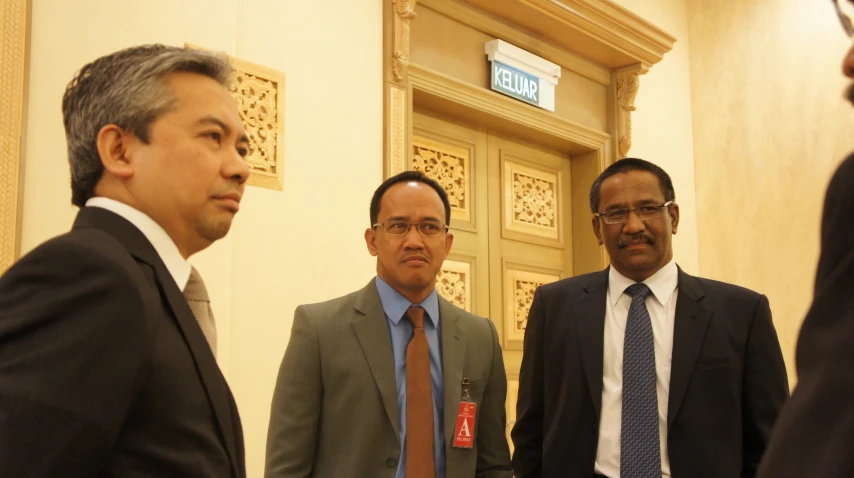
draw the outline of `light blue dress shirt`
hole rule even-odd
[[[436,478],[445,478],[446,474],[444,431],[443,427],[444,407],[444,390],[438,296],[435,289],[421,304],[412,304],[377,275],[376,284],[382,306],[389,325],[394,361],[399,412],[401,453],[395,478],[406,478],[406,354],[408,345],[412,335],[412,324],[403,316],[411,305],[419,305],[424,309],[429,320],[423,321],[429,347],[430,364],[433,398],[434,444],[436,470]]]

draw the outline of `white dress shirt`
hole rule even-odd
[[[595,463],[595,472],[613,478],[618,478],[620,474],[623,363],[623,352],[625,332],[632,297],[624,292],[634,281],[625,277],[611,267],[609,273],[604,329],[602,400],[597,453]],[[654,339],[654,349],[656,368],[656,386],[658,406],[662,477],[670,477],[670,468],[667,450],[667,419],[676,305],[677,300],[678,270],[673,260],[643,282],[653,292],[644,300],[650,316]]]
[[[183,258],[174,242],[165,230],[150,217],[138,210],[128,205],[115,200],[103,197],[93,197],[86,201],[86,207],[97,207],[106,209],[122,217],[130,222],[141,231],[146,238],[152,245],[182,292],[186,286],[191,273],[191,265]]]

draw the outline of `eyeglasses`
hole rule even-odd
[[[675,203],[672,200],[660,205],[645,205],[630,209],[621,209],[608,211],[600,213],[595,213],[593,217],[601,217],[606,224],[620,224],[626,222],[631,212],[634,211],[641,220],[646,220],[655,218],[660,216],[661,212],[661,208],[665,208]]]
[[[377,223],[372,225],[373,228],[382,227],[386,233],[393,235],[403,235],[407,234],[412,226],[416,227],[420,234],[424,236],[436,236],[440,235],[448,230],[448,226],[442,224],[437,222],[427,222],[415,223],[407,221],[396,220],[394,221]]]
[[[832,0],[838,17],[843,28],[846,34],[850,37],[854,36],[854,26],[852,26],[852,22],[848,15],[844,14],[840,5],[840,1],[845,1],[843,0]],[[846,3],[850,8],[851,4],[850,3]]]

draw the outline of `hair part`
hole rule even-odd
[[[675,200],[675,191],[670,176],[660,167],[648,161],[637,158],[624,158],[613,163],[600,174],[592,184],[589,195],[589,200],[591,212],[595,213],[599,212],[600,200],[600,192],[602,183],[608,178],[617,174],[624,173],[631,171],[644,171],[654,174],[658,179],[660,188],[663,194],[666,202]]]
[[[413,170],[411,171],[405,171],[387,179],[377,188],[373,195],[370,205],[370,223],[372,226],[377,223],[380,210],[381,200],[386,191],[395,184],[414,181],[422,183],[427,185],[434,189],[439,196],[444,206],[445,214],[445,224],[450,225],[451,211],[448,195],[439,183],[422,172]]]
[[[150,125],[162,115],[176,107],[175,98],[165,82],[169,74],[183,72],[207,76],[226,87],[232,70],[226,55],[192,49],[153,44],[128,48],[102,57],[82,67],[68,85],[63,96],[62,107],[71,173],[72,203],[80,208],[91,198],[104,170],[97,147],[97,136],[104,126],[113,124],[135,135],[143,142],[148,143]]]

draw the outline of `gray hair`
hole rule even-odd
[[[162,80],[169,74],[179,72],[195,73],[209,77],[226,87],[231,73],[231,67],[225,55],[198,50],[156,44],[131,47],[100,58],[84,66],[69,83],[63,97],[62,107],[71,173],[72,203],[81,208],[91,196],[104,171],[96,144],[99,131],[106,125],[113,124],[135,135],[146,144],[149,140],[149,127],[157,118],[175,107],[175,99]]]

